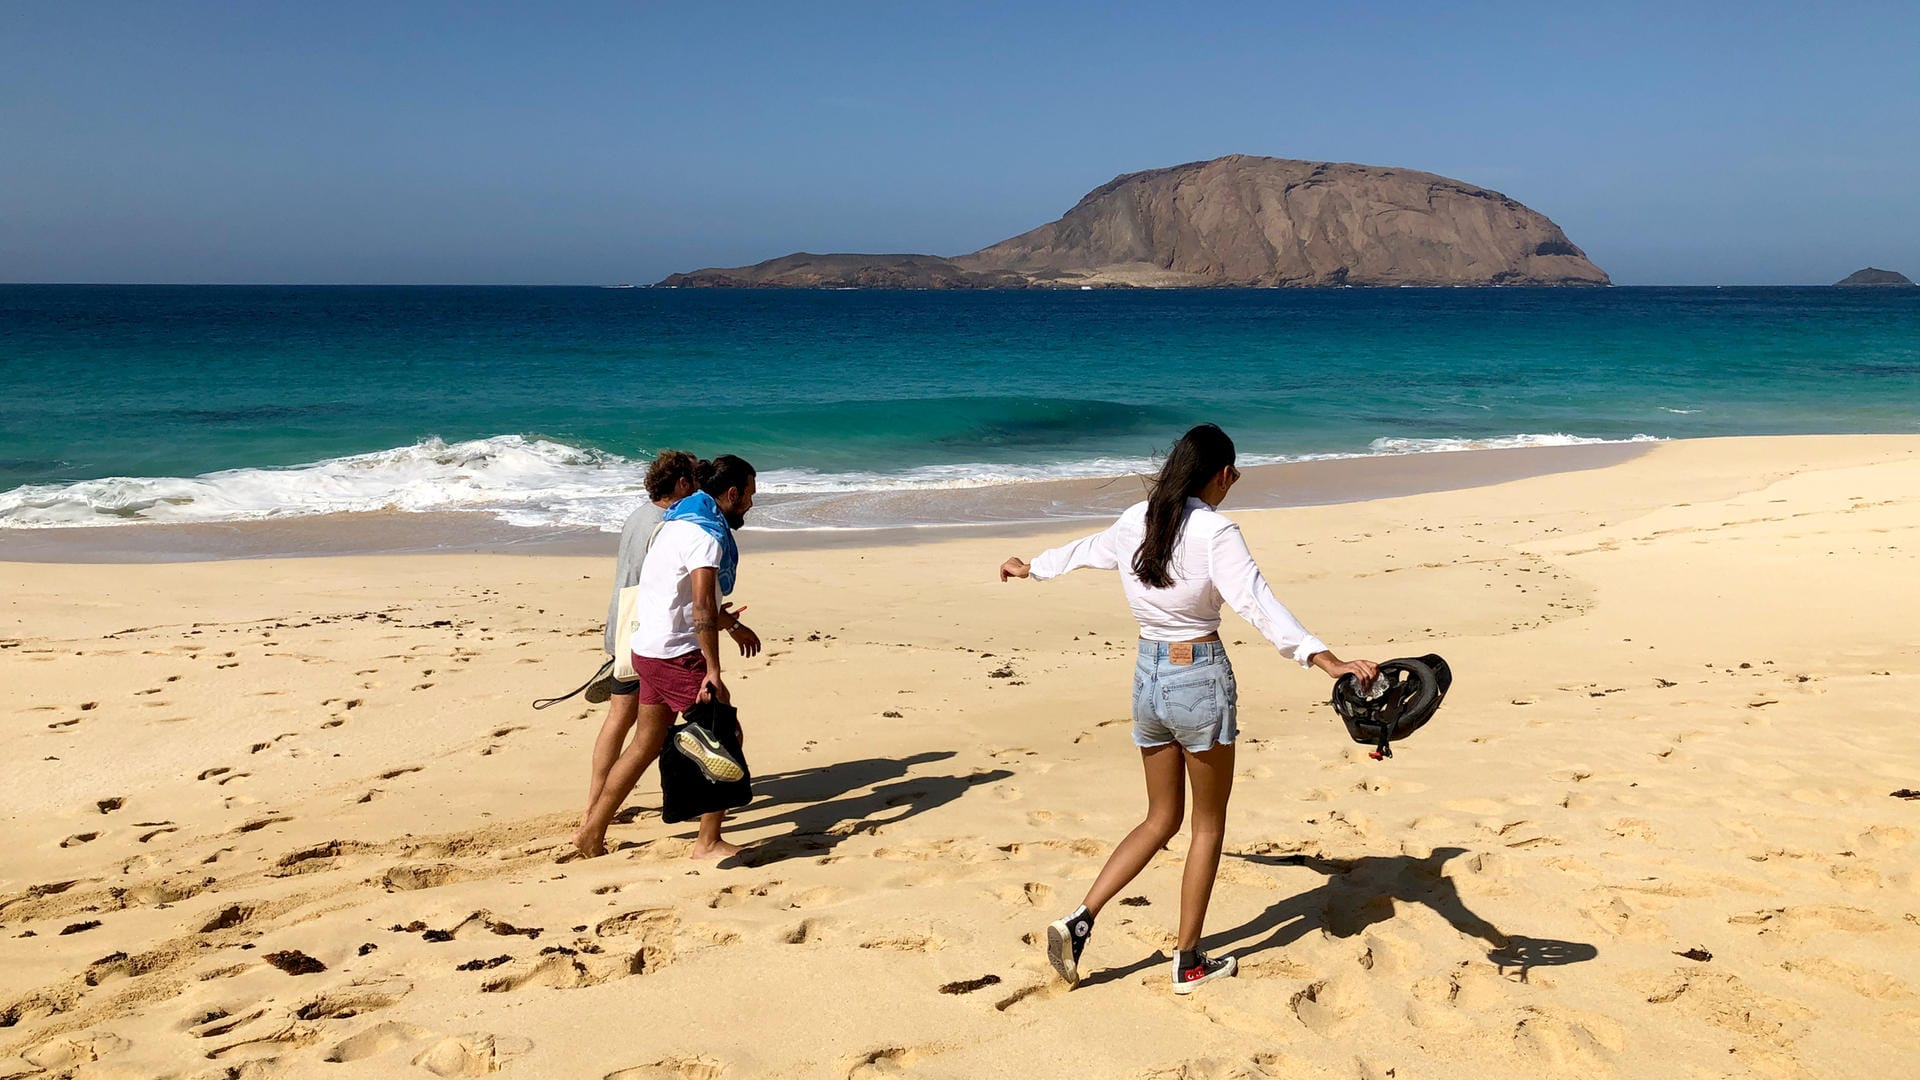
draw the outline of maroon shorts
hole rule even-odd
[[[632,662],[639,685],[638,703],[644,705],[665,705],[677,713],[683,713],[692,707],[699,698],[707,668],[703,655],[697,650],[669,659],[655,659],[633,654]]]

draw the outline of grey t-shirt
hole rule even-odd
[[[649,543],[655,529],[664,519],[665,511],[650,501],[645,501],[632,512],[622,530],[618,551],[616,577],[606,619],[604,646],[607,656],[619,656],[615,642],[615,624],[618,619],[619,594],[622,589],[638,584]],[[627,644],[621,643],[620,648],[625,649]]]

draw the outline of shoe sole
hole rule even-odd
[[[738,781],[745,776],[745,770],[730,757],[716,748],[710,746],[691,732],[683,730],[675,735],[674,747],[694,764],[710,782],[721,783]]]
[[[1225,957],[1225,966],[1221,969],[1202,978],[1189,983],[1183,983],[1176,981],[1174,985],[1174,993],[1181,995],[1190,994],[1206,983],[1215,979],[1234,977],[1237,973],[1237,957]]]
[[[1078,984],[1079,974],[1072,950],[1072,935],[1067,923],[1062,920],[1050,924],[1047,929],[1048,939],[1048,959],[1052,967],[1070,987]]]

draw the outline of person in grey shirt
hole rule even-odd
[[[649,501],[641,503],[625,521],[619,544],[615,579],[607,615],[604,645],[607,655],[616,657],[629,646],[617,624],[620,591],[639,582],[647,548],[666,511],[696,489],[697,458],[685,451],[663,450],[651,462],[644,481]],[[612,764],[618,759],[637,718],[636,695],[639,683],[613,678],[607,716],[594,744],[587,806],[591,808],[600,795]]]

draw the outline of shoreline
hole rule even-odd
[[[428,512],[378,511],[225,523],[145,524],[0,531],[0,562],[105,564],[202,562],[297,557],[438,554],[612,555],[619,534],[578,526],[516,527],[485,512],[440,511]],[[948,539],[1031,535],[1058,530],[1064,523],[1112,517],[1144,496],[1145,476],[1120,476],[1040,481],[973,488],[763,496],[757,509],[767,516],[802,504],[819,525],[742,530],[743,545],[760,552],[906,546]],[[1247,467],[1230,506],[1236,511],[1340,504],[1481,487],[1539,476],[1605,468],[1637,458],[1661,442],[1619,442],[1352,457]],[[879,517],[888,524],[859,525]]]

